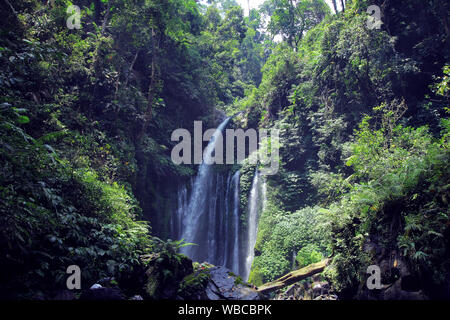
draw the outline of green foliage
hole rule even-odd
[[[272,0],[266,2],[265,7],[270,18],[270,22],[268,28],[273,35],[281,35],[286,42],[292,47],[296,47],[298,43],[301,39],[304,33],[320,22],[330,11],[328,6],[323,0],[297,0],[293,1],[281,0]]]
[[[31,295],[41,289],[47,294],[63,285],[65,265],[79,264],[83,272],[83,283],[90,283],[102,276],[129,272],[138,263],[137,258],[152,243],[147,236],[148,226],[141,219],[151,220],[155,231],[162,236],[166,235],[168,216],[172,209],[171,193],[176,182],[194,174],[193,166],[175,166],[170,159],[171,133],[176,128],[191,128],[194,120],[205,120],[210,126],[214,120],[212,106],[220,108],[231,103],[261,81],[260,69],[265,57],[265,36],[261,31],[262,19],[256,11],[248,18],[244,17],[243,10],[232,2],[219,4],[220,10],[211,5],[206,11],[194,0],[146,1],[80,1],[76,4],[81,8],[82,29],[69,30],[66,26],[68,0],[44,2],[35,1],[17,1],[10,6],[2,2],[2,22],[0,28],[0,91],[1,201],[2,221],[9,232],[2,237],[1,245],[6,248],[2,263],[9,276],[5,280],[5,295]],[[39,268],[40,254],[46,257]],[[56,283],[52,279],[54,273],[59,273]],[[22,263],[28,254],[29,266]]]
[[[436,93],[440,95],[448,98],[449,93],[450,89],[450,67],[449,65],[445,65],[447,66],[444,66],[443,71],[444,74],[442,78],[439,79],[441,80],[440,82],[436,84],[435,89],[436,89]]]
[[[324,258],[322,254],[316,250],[318,250],[318,249],[314,244],[310,244],[300,249],[296,256],[296,260],[298,264],[299,267],[301,268],[320,261]]]
[[[428,280],[426,270],[434,269],[432,278],[440,278],[446,271],[442,252],[449,245],[438,236],[445,234],[446,198],[442,201],[440,192],[435,199],[430,190],[446,190],[449,171],[443,168],[448,158],[448,120],[445,115],[449,97],[445,95],[447,69],[442,70],[450,52],[442,44],[448,41],[444,26],[446,20],[434,10],[437,3],[414,1],[408,4],[394,3],[384,7],[386,29],[370,30],[366,27],[368,1],[354,1],[347,3],[345,12],[328,17],[301,36],[294,50],[286,42],[294,43],[294,38],[285,32],[285,40],[274,48],[264,67],[261,85],[236,104],[238,109],[245,109],[247,124],[280,129],[280,145],[281,167],[278,174],[268,178],[269,203],[260,220],[252,278],[259,282],[267,281],[294,268],[294,256],[305,246],[318,246],[320,254],[333,253],[333,262],[326,273],[343,297],[352,297],[365,276],[365,268],[377,258],[364,249],[369,241],[375,242],[389,252],[402,249],[410,263],[418,265],[420,276]],[[294,11],[288,7],[302,2],[285,2],[267,1],[262,8],[268,15],[272,15],[271,27],[277,34],[288,30]],[[284,218],[304,210],[311,210],[317,218],[316,227],[323,240],[313,239],[302,240],[295,229],[310,233],[288,218],[292,228],[284,227]],[[404,236],[403,226],[413,222],[425,230],[420,240]],[[418,212],[423,212],[417,199],[443,213],[438,219],[435,215],[419,220]],[[440,62],[433,66],[427,63],[427,55]],[[437,75],[431,92],[431,74]],[[437,21],[441,29],[431,25],[429,21]],[[433,240],[438,248],[431,252]],[[435,50],[427,45],[434,43]],[[427,16],[417,16],[419,11]]]
[[[243,165],[240,171],[240,180],[239,184],[240,192],[240,208],[239,212],[241,212],[241,221],[247,221],[247,217],[246,214],[248,210],[248,202],[251,190],[253,180],[256,170],[257,166],[247,162],[243,164]]]
[[[335,271],[333,278],[340,291],[349,290],[362,280],[361,275],[364,271],[364,266],[368,258],[361,249],[368,235],[378,234],[383,240],[379,245],[400,250],[402,255],[409,260],[414,271],[421,277],[437,285],[442,284],[442,275],[446,263],[445,252],[448,245],[444,238],[449,213],[445,198],[441,198],[448,188],[449,171],[447,164],[449,155],[448,150],[448,142],[433,138],[425,127],[415,128],[396,126],[391,133],[383,128],[375,131],[366,117],[362,122],[356,134],[357,139],[352,146],[352,155],[347,164],[354,168],[352,188],[340,201],[330,205],[328,213],[331,219],[331,228],[332,248],[336,255],[333,260]],[[395,222],[401,220],[402,227]]]
[[[317,190],[318,196],[321,200],[321,202],[325,205],[332,201],[335,201],[339,199],[350,190],[351,186],[348,179],[344,179],[344,177],[340,174],[324,171],[318,171],[311,173],[311,182]]]
[[[138,257],[151,245],[148,235],[148,226],[146,222],[136,222],[135,219],[139,213],[136,201],[124,188],[116,183],[111,184],[100,181],[95,173],[90,170],[72,169],[67,161],[61,160],[50,146],[36,143],[17,126],[7,121],[2,121],[1,125],[2,137],[1,141],[2,149],[10,145],[15,149],[1,155],[0,190],[2,195],[0,203],[1,223],[6,232],[2,233],[1,242],[5,245],[1,263],[5,271],[0,282],[8,289],[8,296],[31,298],[33,294],[43,293],[48,294],[53,290],[64,287],[67,267],[73,264],[79,265],[82,270],[82,281],[90,284],[104,276],[115,276],[119,279],[139,265]]]
[[[249,276],[248,283],[250,283],[256,286],[260,286],[263,284],[264,284],[263,272],[261,270],[258,266],[254,264],[251,269]]]
[[[105,275],[126,275],[139,265],[139,254],[158,249],[170,260],[181,262],[184,258],[176,252],[184,243],[159,241],[148,237],[149,225],[139,221],[145,217],[159,234],[165,236],[175,183],[194,174],[193,166],[176,166],[170,161],[171,133],[176,128],[192,128],[193,120],[215,121],[214,107],[232,114],[243,111],[236,119],[246,128],[280,128],[280,171],[268,179],[268,203],[261,217],[250,280],[258,285],[333,252],[333,263],[326,273],[337,290],[350,298],[364,278],[364,268],[376,258],[365,248],[370,240],[387,252],[399,252],[424,283],[441,285],[448,270],[448,146],[450,133],[449,94],[448,4],[437,1],[372,1],[383,8],[383,29],[370,31],[366,26],[368,1],[345,1],[345,11],[333,16],[323,0],[269,0],[246,16],[234,0],[210,1],[207,7],[193,0],[79,1],[82,12],[82,30],[68,30],[66,24],[68,0],[2,2],[0,33],[0,223],[4,229],[1,237],[2,293],[9,298],[47,295],[64,286],[65,268],[71,264],[81,265],[84,283],[90,283]],[[250,190],[256,166],[245,163],[241,169],[241,221],[245,221]],[[184,289],[205,285],[206,278],[200,270],[200,284],[187,277]],[[174,277],[171,270],[162,270],[163,279]],[[272,40],[276,34],[284,39],[277,44]]]
[[[271,281],[279,277],[297,267],[296,260],[300,251],[302,264],[308,259],[313,260],[317,257],[327,254],[326,242],[324,241],[325,232],[320,228],[321,212],[316,208],[307,207],[303,209],[292,213],[283,211],[273,204],[272,188],[268,188],[268,202],[265,210],[262,214],[259,223],[257,241],[255,247],[256,253],[252,268],[251,279],[258,282],[266,282]],[[313,247],[314,252],[310,251]],[[305,255],[309,255],[307,259]]]
[[[194,272],[191,274],[186,276],[179,285],[178,290],[178,294],[186,299],[190,299],[197,298],[198,293],[203,291],[206,287],[210,279],[210,275],[207,268],[201,265],[194,267]]]

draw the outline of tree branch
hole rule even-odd
[[[138,49],[129,68],[128,74],[127,74],[125,82],[125,89],[127,86],[129,81],[130,75],[133,69],[135,63],[139,54],[140,50]]]
[[[18,15],[17,12],[12,5],[8,0],[4,0],[6,3],[8,5],[15,16],[17,19]]]

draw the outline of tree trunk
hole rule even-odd
[[[135,55],[128,71],[128,74],[127,74],[125,82],[124,87],[127,88],[129,80],[131,74],[135,63],[138,57],[140,50],[138,49]]]
[[[106,26],[108,21],[111,9],[111,1],[108,1],[108,3],[106,11],[105,17],[102,24],[101,34],[102,36],[104,35],[106,30]]]
[[[147,102],[147,108],[144,115],[144,120],[140,130],[137,135],[137,140],[139,144],[145,134],[149,124],[152,117],[154,100],[155,99],[155,95],[157,91],[157,82],[158,84],[157,75],[157,52],[159,45],[159,41],[156,40],[156,33],[152,27],[152,43],[153,41],[152,56],[151,77],[148,91]]]
[[[92,64],[91,69],[92,72],[94,72],[96,78],[97,78],[100,49],[101,40],[100,40],[105,34],[106,30],[106,26],[109,18],[111,5],[111,1],[109,1],[106,9],[106,13],[104,18],[103,21],[101,30],[100,37],[97,41]]]
[[[17,20],[19,20],[17,11],[15,9],[11,3],[8,0],[4,0],[5,2],[10,8],[16,19]]]
[[[148,210],[147,206],[145,204],[149,196],[148,187],[151,182],[148,178],[148,167],[149,159],[144,150],[144,138],[148,127],[152,118],[154,100],[157,92],[158,83],[157,60],[157,51],[159,47],[159,41],[156,40],[156,33],[152,27],[152,55],[150,83],[149,85],[147,99],[147,107],[143,116],[143,121],[137,130],[136,137],[134,142],[135,146],[135,158],[137,163],[136,186],[137,193],[136,194],[138,200],[141,205],[144,212]]]
[[[346,11],[345,10],[345,1],[343,0],[341,0],[342,12]]]
[[[293,0],[289,1],[290,5],[289,7],[289,11],[290,27],[291,29],[289,33],[288,39],[288,43],[290,47],[294,48],[294,44],[293,46],[295,35],[291,32],[294,30],[295,20],[295,8],[293,2],[291,1]]]
[[[337,4],[336,0],[332,0],[332,4],[335,12],[337,14],[338,13]]]
[[[330,258],[329,258],[313,264],[312,264],[300,269],[291,272],[275,280],[275,281],[264,284],[261,286],[256,290],[262,293],[266,293],[280,289],[286,286],[304,279],[323,271],[330,261]]]

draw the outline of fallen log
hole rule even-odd
[[[297,282],[318,273],[322,272],[327,265],[330,261],[329,258],[321,261],[291,272],[271,282],[262,285],[258,287],[257,291],[264,294],[273,291],[275,291],[293,283]]]

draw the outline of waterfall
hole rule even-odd
[[[202,180],[203,186],[198,182],[199,176],[178,188],[177,207],[170,220],[171,234],[174,239],[184,238],[188,242],[193,242],[198,245],[181,248],[182,252],[188,255],[195,261],[201,262],[206,261],[215,265],[224,265],[237,275],[241,275],[243,279],[248,280],[249,274],[254,256],[254,248],[257,234],[259,214],[265,209],[266,189],[266,182],[257,171],[253,179],[248,205],[248,211],[247,230],[242,230],[240,222],[240,172],[236,171],[231,177],[230,171],[226,174],[210,172],[208,179]],[[204,207],[194,206],[192,201],[201,195],[197,190],[204,190],[203,198]],[[195,229],[193,238],[185,238],[187,228]],[[193,220],[196,212],[190,211],[195,207],[202,211],[198,216],[198,220]],[[245,247],[241,248],[242,243]]]
[[[248,203],[248,220],[247,218],[248,225],[246,246],[245,259],[245,269],[243,273],[243,280],[248,281],[249,276],[254,257],[254,248],[256,243],[258,227],[259,216],[259,212],[264,211],[266,200],[266,181],[260,177],[259,171],[256,171],[252,184],[250,195]]]
[[[240,204],[239,189],[239,182],[240,174],[238,170],[233,176],[232,180],[233,196],[233,234],[234,242],[232,256],[232,265],[231,270],[236,274],[240,274],[239,248],[239,208]]]
[[[233,174],[228,170],[224,173],[214,169],[214,166],[210,164],[219,136],[231,118],[227,118],[219,125],[211,139],[204,153],[203,161],[200,165],[197,176],[186,185],[179,187],[177,199],[177,207],[170,220],[171,236],[175,239],[182,239],[196,245],[183,247],[180,251],[195,261],[202,262],[206,261],[212,264],[225,266],[247,281],[254,256],[254,249],[257,233],[259,214],[264,208],[266,188],[265,181],[257,171],[254,176],[248,204],[248,230],[242,230],[240,218],[240,172],[238,171]]]
[[[183,228],[183,216],[187,209],[188,205],[188,189],[185,183],[178,188],[177,201],[177,208],[175,214],[171,215],[170,226],[170,231],[173,238],[176,239],[180,238],[182,236]],[[191,188],[192,186],[192,179],[191,181]]]
[[[229,207],[230,201],[229,202],[230,188],[230,184],[231,176],[229,172],[228,174],[225,198],[225,213],[220,215],[220,224],[222,227],[225,237],[225,239],[229,239],[229,231],[230,233],[229,222],[230,218],[229,215],[230,205]],[[229,241],[225,241],[224,247],[225,253],[223,264],[225,266],[229,265]]]
[[[198,173],[195,179],[187,207],[183,209],[183,231],[180,236],[187,242],[192,242],[196,244],[195,246],[187,246],[182,248],[182,252],[197,261],[207,261],[214,264],[225,260],[219,249],[221,245],[220,241],[224,241],[223,235],[218,234],[217,230],[221,230],[220,219],[216,219],[216,215],[225,205],[226,198],[220,195],[222,190],[226,188],[223,184],[223,177],[217,173],[215,176],[211,162],[217,141],[223,130],[229,122],[230,118],[226,118],[218,127],[212,137],[204,153],[203,161],[199,167]],[[177,215],[181,214],[177,211]]]
[[[266,208],[267,196],[266,197],[267,191],[267,183],[266,179],[264,179],[262,180],[261,193],[261,202],[262,200],[261,208],[262,206],[261,212],[264,212]]]
[[[181,250],[195,260],[203,262],[204,260],[215,265],[219,265],[226,266],[236,274],[239,275],[244,268],[241,266],[240,233],[240,201],[239,186],[240,172],[236,171],[232,176],[230,172],[225,176],[219,173],[212,175],[212,180],[209,186],[207,204],[207,209],[204,216],[199,220],[198,231],[201,234],[196,237],[203,242],[194,242],[199,245],[192,248],[199,248],[198,251]],[[183,228],[192,223],[189,213],[189,202],[192,197],[189,192],[194,189],[195,184],[191,181],[187,188],[184,184],[178,190],[177,199],[177,207],[171,216],[170,225],[171,238],[178,239],[183,238]],[[207,233],[203,241],[201,235]],[[184,239],[188,242],[193,242],[188,240]]]

